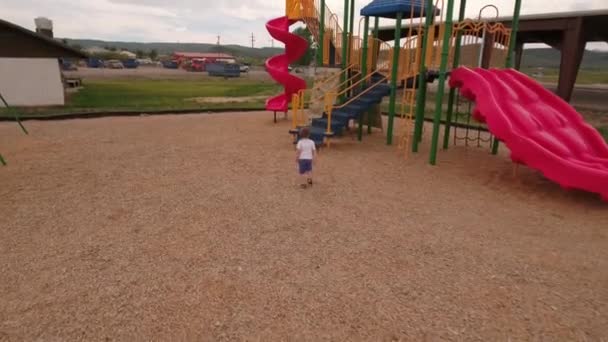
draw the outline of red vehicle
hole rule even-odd
[[[190,64],[189,71],[200,72],[202,72],[206,70],[205,66],[206,62],[205,59],[192,59]]]

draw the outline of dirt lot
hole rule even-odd
[[[406,161],[398,157],[395,148],[385,146],[380,131],[359,143],[349,137],[338,140],[330,150],[324,150],[317,166],[315,188],[298,190],[288,121],[273,125],[270,113],[160,116],[40,122],[28,122],[31,136],[22,136],[14,124],[0,123],[0,147],[10,166],[0,168],[1,227],[0,232],[0,340],[243,340],[564,341],[608,341],[608,205],[589,193],[567,192],[526,168],[515,178],[505,151],[493,157],[484,149],[456,147],[440,154],[438,167],[427,166],[427,151]]]

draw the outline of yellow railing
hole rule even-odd
[[[328,135],[332,135],[333,133],[331,126],[332,113],[333,111],[335,101],[338,95],[334,92],[329,92],[325,94],[324,106],[325,112],[327,116],[327,128],[326,132]],[[329,145],[329,140],[327,143],[328,147]]]
[[[338,96],[342,95],[358,86],[362,84],[362,82],[372,77],[374,73],[371,73],[366,76],[360,80],[349,87],[339,92],[332,91],[324,94],[324,109],[327,116],[327,134],[329,135],[333,134],[331,129],[332,113],[334,109],[339,109],[344,107],[351,103],[378,86],[386,81],[385,77],[382,78],[356,95],[351,97],[348,101],[344,103],[339,105],[335,105],[335,102]],[[327,144],[329,147],[329,138]]]
[[[461,34],[460,65],[470,67],[476,67],[480,66],[483,58],[483,53],[484,39],[486,35],[490,35],[489,41],[492,45],[487,51],[491,54],[490,59],[490,67],[503,67],[506,60],[508,48],[511,36],[511,29],[506,27],[501,23],[491,23],[484,21],[467,19],[454,25],[452,39],[454,42],[458,34]],[[453,60],[455,52],[455,45],[451,45],[449,61]]]
[[[342,108],[353,102],[379,85],[387,81],[386,77],[382,77],[380,80],[365,89],[356,95],[351,97],[348,101],[340,105],[334,106],[335,110],[336,109]],[[349,91],[356,88],[356,87],[361,85],[364,81],[372,77],[375,73],[370,73],[362,79],[341,91],[335,94],[338,96],[345,94]]]
[[[300,126],[308,125],[308,116],[305,112],[305,108],[310,105],[314,101],[320,101],[326,99],[328,93],[337,93],[340,88],[354,81],[355,78],[359,77],[360,73],[356,72],[351,75],[351,77],[342,82],[335,85],[328,89],[322,89],[323,86],[332,83],[329,81],[336,81],[344,73],[348,72],[353,67],[350,66],[340,72],[332,75],[326,78],[312,88],[304,89],[299,90],[297,93],[292,95],[292,128],[294,129]],[[318,90],[323,90],[324,94],[313,98],[313,92]]]
[[[323,42],[319,42],[320,34],[320,0],[288,0],[288,5],[292,2],[299,2],[304,9],[303,12],[306,14],[295,20],[303,20],[313,36],[319,44],[323,44],[324,50],[324,54],[323,59],[325,63],[329,64],[329,47],[332,42],[336,50],[336,64],[340,64],[342,61],[342,37],[343,31],[339,23],[339,17],[334,13],[330,9],[326,4],[325,6],[324,21],[325,25],[324,30],[324,37],[326,37]]]
[[[300,101],[301,98],[299,93],[297,94],[293,94],[291,103],[292,105],[292,129],[295,129],[300,126],[303,126],[305,122],[304,123],[303,112],[303,108],[301,108]]]
[[[376,67],[376,71],[384,75],[389,75],[392,68],[393,47],[387,43],[376,38],[370,39],[370,48],[372,55],[372,60]]]
[[[286,15],[289,19],[294,20],[304,20],[305,18],[309,18],[314,17],[316,13],[315,14],[314,0],[286,0]]]
[[[351,71],[355,66],[351,64],[344,69],[337,73],[333,74],[322,80],[319,84],[315,84],[313,88],[316,89],[320,89],[324,86],[341,78],[343,75],[347,75],[349,71]]]
[[[416,87],[404,90],[401,105],[401,119],[402,119],[398,149],[399,153],[404,153],[404,158],[408,159],[409,156],[411,140],[413,136],[414,116],[415,103],[416,95]]]

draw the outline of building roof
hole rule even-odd
[[[178,57],[189,58],[221,58],[234,59],[235,57],[231,55],[223,53],[208,53],[188,52],[174,52],[174,56]]]
[[[588,34],[587,41],[608,41],[608,25],[603,24],[608,20],[608,9],[602,10],[578,11],[521,15],[519,20],[520,22],[519,27],[518,40],[523,39],[527,42],[542,42],[542,39],[528,40],[523,36],[519,37],[523,32],[546,28],[545,36],[551,32],[560,35],[573,19],[581,18],[589,28],[587,31]],[[389,26],[383,26],[379,28],[379,38],[385,41],[393,39],[395,27],[393,24]],[[493,22],[501,22],[510,27],[512,20],[512,16],[500,16],[502,17],[489,19]],[[404,22],[401,28],[409,28],[409,22]],[[407,34],[407,30],[402,30],[402,35]]]
[[[0,58],[87,58],[86,54],[80,51],[51,38],[39,34],[17,25],[4,20],[0,19],[0,40],[3,44],[0,44]]]
[[[418,17],[422,16],[424,12],[424,3],[420,0],[375,0],[361,9],[360,13],[362,16],[390,18],[392,19],[396,18],[397,13],[401,13],[405,17],[413,16]]]

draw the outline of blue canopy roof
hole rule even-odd
[[[396,18],[397,13],[402,13],[404,17],[410,17],[413,13],[413,16],[418,17],[424,12],[424,8],[425,6],[422,0],[375,0],[360,10],[360,15],[364,16],[375,17],[392,18],[392,19]],[[434,11],[438,16],[439,11],[434,7]]]

